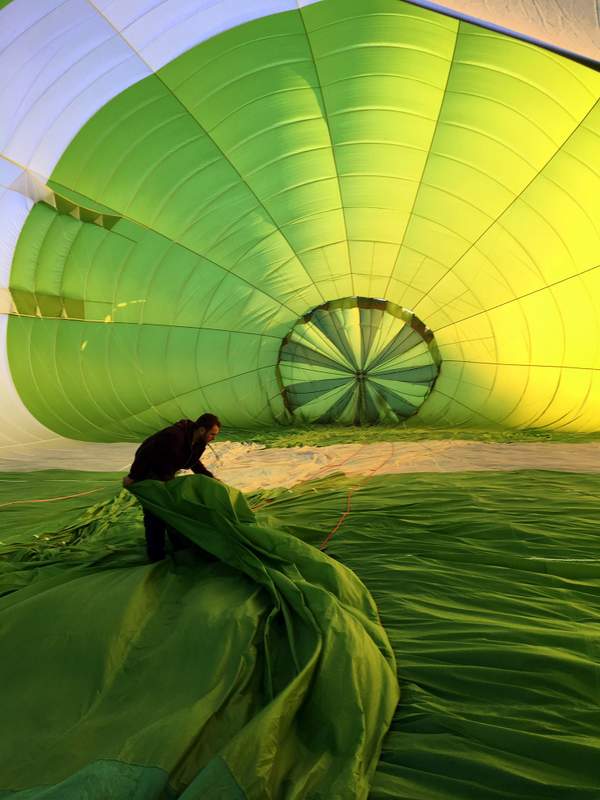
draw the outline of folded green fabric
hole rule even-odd
[[[371,785],[370,800],[597,800],[600,783],[600,673],[598,520],[600,516],[600,475],[538,471],[508,473],[410,474],[361,478],[331,477],[285,489],[264,490],[248,498],[261,524],[317,545],[337,526],[327,550],[364,580],[375,600],[397,658],[402,695]],[[240,797],[244,794],[226,761],[213,755],[269,702],[259,677],[265,665],[260,655],[246,687],[237,676],[247,667],[234,654],[253,648],[251,619],[269,607],[270,593],[234,567],[184,550],[153,566],[145,562],[141,506],[134,496],[120,489],[121,474],[56,471],[0,474],[0,797],[15,800],[170,800],[188,790],[186,797]],[[351,510],[339,527],[351,491]],[[239,691],[227,692],[237,679]]]
[[[183,797],[214,797],[226,765],[243,791],[239,794],[222,793],[222,797],[275,798],[365,798],[380,754],[382,739],[390,724],[399,697],[394,655],[369,592],[350,570],[295,537],[258,525],[241,492],[209,478],[195,476],[162,483],[146,481],[132,487],[140,502],[197,544],[261,587],[262,610],[251,619],[252,646],[237,655],[243,679],[260,680],[255,692],[260,699],[251,718],[232,729],[221,751],[223,769],[215,770],[214,782],[200,774],[197,781],[205,794],[195,792],[194,784]]]
[[[200,546],[153,565],[116,560],[115,565],[75,564],[51,571],[3,598],[2,631],[12,648],[0,668],[0,680],[17,688],[3,699],[2,717],[12,731],[0,746],[1,788],[14,800],[76,800],[154,800],[179,796],[189,800],[233,800],[365,798],[399,697],[394,656],[370,594],[354,573],[315,548],[286,533],[257,524],[241,492],[203,476],[189,476],[164,483],[145,481],[132,487],[140,502]],[[20,665],[34,661],[39,679],[24,690]]]

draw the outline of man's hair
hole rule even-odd
[[[209,413],[205,413],[196,419],[195,424],[196,428],[202,427],[209,431],[215,425],[221,428],[221,423],[219,419],[215,414]]]

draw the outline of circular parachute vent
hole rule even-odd
[[[305,422],[360,424],[383,422],[397,422],[416,414],[431,391],[439,373],[441,361],[432,331],[411,311],[382,299],[359,297],[351,297],[328,302],[315,308],[300,319],[283,340],[279,354],[277,371],[286,408],[295,420]]]

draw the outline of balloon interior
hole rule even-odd
[[[0,0],[0,625],[4,645],[0,668],[0,796],[18,800],[352,800],[595,800],[600,784],[598,677],[600,452],[600,34],[592,3],[542,5],[414,0],[91,1]],[[201,454],[204,474],[192,474],[198,427],[175,477],[153,474],[122,484],[142,440],[207,412],[218,415],[217,437]],[[148,518],[164,529],[166,558],[148,562]]]

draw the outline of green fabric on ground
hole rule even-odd
[[[178,552],[176,568],[168,561],[152,565],[132,564],[127,548],[125,563],[96,563],[102,513],[62,533],[72,569],[39,571],[39,540],[30,548],[13,545],[9,551],[16,566],[35,565],[35,579],[25,586],[20,578],[2,603],[3,636],[12,655],[0,665],[0,685],[13,687],[4,697],[2,719],[12,721],[13,735],[4,742],[2,789],[21,789],[57,783],[70,776],[75,787],[78,773],[101,759],[163,769],[169,776],[172,787],[186,798],[260,799],[265,798],[365,798],[398,698],[394,656],[369,593],[352,572],[295,537],[258,525],[241,492],[203,476],[180,477],[166,484],[148,481],[133,487],[143,503],[219,560],[211,562],[195,551]],[[119,516],[133,508],[129,497],[104,503],[113,527],[119,528]],[[111,795],[89,791],[89,797],[129,800],[138,783],[127,781]],[[52,537],[48,545],[56,560],[57,541]],[[31,740],[37,742],[33,759],[30,753]]]
[[[384,746],[370,800],[598,800],[600,783],[600,561],[597,524],[600,517],[600,475],[524,471],[512,473],[422,474],[377,477],[369,480],[328,479],[318,495],[302,486],[275,497],[268,506],[272,524],[288,526],[309,517],[318,530],[333,526],[331,509],[336,499],[339,514],[345,507],[344,496],[349,486],[359,487],[351,497],[351,513],[329,543],[328,552],[355,570],[372,592],[397,657],[402,699]]]
[[[412,474],[360,479],[334,477],[284,490],[269,490],[248,498],[262,526],[283,530],[318,545],[347,509],[350,490],[350,512],[328,544],[328,553],[354,570],[372,593],[397,657],[402,696],[373,780],[369,800],[597,800],[600,783],[600,635],[600,564],[597,529],[600,512],[600,476],[529,471],[510,473]],[[31,773],[48,754],[40,737],[50,723],[68,728],[68,718],[84,719],[95,698],[91,693],[79,706],[72,695],[90,676],[81,674],[81,664],[90,664],[104,726],[81,737],[81,728],[71,728],[54,744],[65,773],[94,746],[94,761],[87,771],[108,769],[97,738],[112,725],[131,722],[130,750],[145,722],[148,741],[159,742],[163,731],[156,720],[166,719],[165,696],[184,714],[198,693],[197,656],[211,656],[210,645],[189,646],[201,626],[206,643],[220,623],[240,636],[240,617],[229,613],[230,598],[250,599],[251,582],[232,567],[179,554],[154,567],[144,563],[140,507],[116,488],[114,494],[87,511],[80,525],[69,518],[65,531],[54,527],[48,540],[33,537],[43,526],[44,504],[23,505],[16,518],[13,506],[0,507],[1,540],[6,541],[7,521],[15,524],[2,568],[5,591],[24,586],[0,599],[0,626],[10,666],[2,662],[1,692],[13,706],[13,737],[1,737],[0,746],[12,745]],[[49,473],[0,477],[2,503],[20,498],[7,487],[19,487],[21,498],[40,496],[48,480],[71,479],[73,492],[93,488],[88,473]],[[106,677],[126,663],[125,654],[136,653],[144,669],[128,677],[135,690],[124,696]],[[168,640],[160,639],[153,608],[167,615],[170,625]],[[171,746],[192,748],[196,740],[180,725]],[[37,732],[19,749],[16,740],[25,724]],[[172,788],[182,786],[187,776],[174,770],[169,775]],[[225,784],[234,785],[223,764],[212,762]],[[171,649],[178,652],[177,665],[164,670]],[[205,598],[210,597],[210,615],[198,615]],[[156,768],[162,749],[146,762]],[[38,800],[36,793],[16,796],[18,800]],[[184,800],[203,797],[189,788]],[[2,775],[0,787],[12,787]]]
[[[81,472],[66,470],[41,470],[34,473],[26,472],[0,472],[0,554],[5,545],[15,542],[28,541],[33,538],[51,535],[64,528],[71,522],[80,523],[82,515],[89,514],[90,509],[114,497],[116,484],[122,477],[122,473],[92,472]]]

